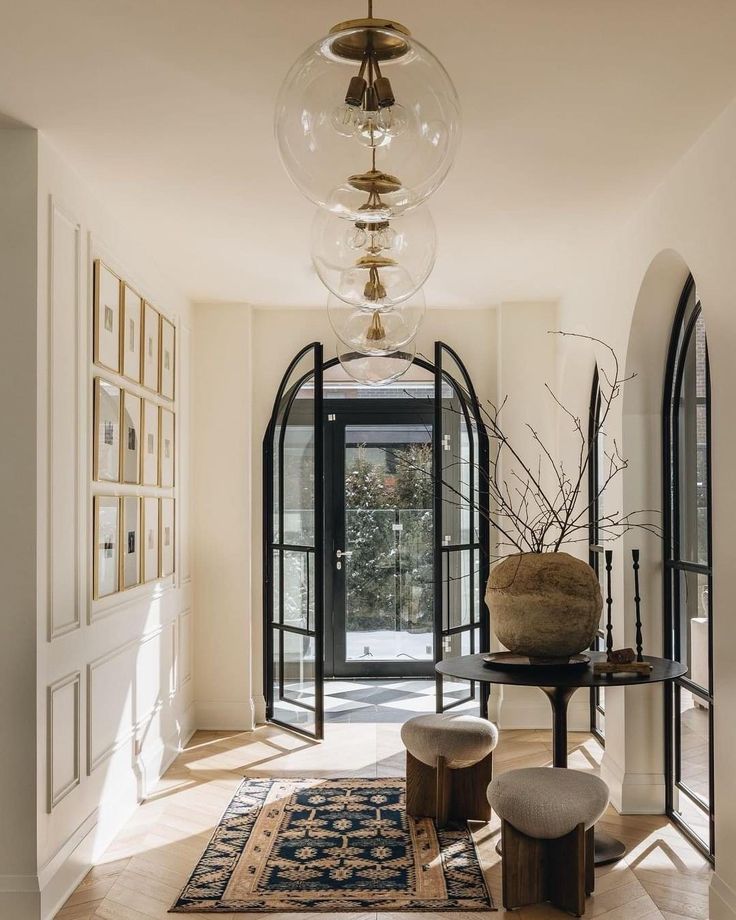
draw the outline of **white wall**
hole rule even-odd
[[[3,781],[0,786],[0,905],[6,904],[4,916],[15,910],[18,917],[37,908],[36,865],[35,788],[32,780],[35,762],[36,604],[36,375],[37,365],[36,342],[36,199],[37,139],[34,131],[23,129],[0,129],[0,303],[4,332],[0,339],[0,384],[3,396],[2,425],[5,434],[0,440],[0,481],[2,485],[4,526],[0,535],[0,581],[3,599],[0,617],[0,738]]]
[[[736,334],[736,263],[733,256],[736,221],[736,103],[732,103],[676,166],[619,237],[601,244],[599,258],[581,267],[578,289],[567,293],[560,305],[561,327],[587,330],[611,343],[623,357],[629,348],[640,379],[627,386],[642,395],[630,398],[609,427],[636,461],[614,498],[650,499],[662,507],[655,467],[661,452],[654,413],[662,391],[665,351],[678,296],[687,268],[693,273],[704,310],[712,376],[712,404],[715,697],[716,803],[716,871],[711,890],[711,918],[736,917],[736,799],[730,792],[736,761],[736,721],[732,718],[736,696],[736,624],[732,609],[730,576],[736,567],[736,502],[731,459],[736,453],[736,428],[732,421],[736,368],[733,357]],[[607,694],[612,716],[607,722],[607,760],[616,798],[638,811],[662,801],[661,693],[653,688]],[[661,647],[661,617],[656,601],[645,605],[648,629],[647,640],[655,651]],[[617,604],[616,630],[629,641],[633,619],[630,605]],[[616,550],[617,598],[631,597],[630,586],[622,582],[624,545]],[[645,559],[644,579],[661,584],[661,555]],[[568,388],[566,397],[585,412],[589,392]],[[630,492],[637,476],[650,494]]]
[[[14,437],[3,439],[3,480],[7,519],[3,564],[12,567],[5,585],[23,579],[23,595],[12,600],[13,615],[1,617],[4,630],[22,613],[22,621],[2,639],[2,681],[13,680],[3,721],[3,791],[10,796],[0,827],[0,876],[23,876],[21,880],[0,877],[0,916],[23,920],[51,916],[119,828],[193,728],[191,576],[189,558],[189,356],[191,345],[189,303],[136,244],[134,227],[120,228],[43,138],[30,130],[23,132],[23,161],[14,197],[23,214],[0,208],[0,257],[13,271],[2,272],[4,288],[16,275],[23,279],[12,300],[3,297],[5,326],[18,331],[3,337],[4,400],[17,413],[3,419]],[[121,494],[136,488],[114,485],[101,489],[91,484],[92,406],[92,319],[92,262],[99,256],[177,324],[177,514],[176,575],[101,601],[91,601],[92,491]],[[8,131],[0,131],[3,152],[15,149]],[[22,775],[14,777],[7,767],[18,757]],[[14,891],[21,887],[28,889],[21,903]],[[33,751],[23,738],[33,734]]]
[[[194,333],[197,343],[194,371],[194,402],[193,477],[198,484],[194,504],[195,601],[197,609],[206,613],[195,621],[197,710],[197,726],[214,729],[253,729],[255,722],[253,693],[251,688],[252,620],[256,615],[251,608],[251,492],[260,488],[251,478],[252,387],[251,310],[241,305],[197,306],[194,311]]]

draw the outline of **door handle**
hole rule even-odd
[[[336,549],[336,559],[337,557],[336,567],[339,571],[342,569],[342,564],[341,559],[344,557],[347,561],[352,555],[352,551],[344,551],[340,549]]]

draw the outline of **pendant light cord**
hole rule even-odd
[[[373,0],[368,0],[368,18],[373,18]]]

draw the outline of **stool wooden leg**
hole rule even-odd
[[[471,767],[450,770],[450,802],[448,814],[450,818],[461,821],[472,820],[489,821],[491,817],[491,808],[487,798],[487,789],[492,779],[492,751],[483,759]]]
[[[595,886],[595,849],[594,826],[585,832],[585,887],[586,895],[592,894]]]
[[[580,917],[585,913],[586,890],[589,883],[586,850],[589,845],[584,825],[580,825],[564,837],[550,840],[528,837],[504,820],[502,824],[502,845],[503,851],[502,868],[503,902],[504,908],[509,910],[550,900],[554,906]]]
[[[542,902],[547,899],[547,889],[545,875],[545,841],[526,836],[504,820],[502,824],[502,895],[504,908],[508,910]]]
[[[548,897],[552,904],[579,917],[585,912],[586,882],[586,844],[584,824],[580,824],[573,831],[561,838],[546,841]]]
[[[436,770],[420,761],[407,751],[406,760],[406,813],[414,817],[435,817],[437,813],[436,788]]]
[[[438,755],[436,770],[436,810],[435,819],[438,827],[443,827],[447,824],[450,804],[450,784],[452,771],[447,767],[447,763],[444,757]]]

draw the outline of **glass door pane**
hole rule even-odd
[[[333,501],[334,545],[332,594],[335,640],[334,672],[341,675],[386,676],[431,675],[434,660],[433,635],[433,541],[431,458],[432,421],[430,408],[424,405],[401,410],[395,407],[384,411],[377,403],[372,409],[341,407],[332,423],[340,454],[335,465]]]
[[[441,343],[437,343],[435,353],[436,366],[434,467],[435,473],[435,567],[441,574],[441,581],[435,588],[436,632],[436,660],[488,651],[488,615],[483,598],[488,574],[489,552],[488,500],[487,481],[480,471],[487,471],[488,444],[472,384],[464,367],[453,351]],[[474,682],[448,680],[437,676],[437,709],[443,711],[477,698]]]
[[[266,569],[265,605],[266,611],[266,686],[268,719],[312,737],[322,737],[323,725],[322,681],[323,673],[323,631],[322,620],[323,578],[322,519],[322,426],[321,393],[322,345],[313,344],[304,349],[293,361],[282,381],[264,444],[265,523],[266,527],[264,562]]]

